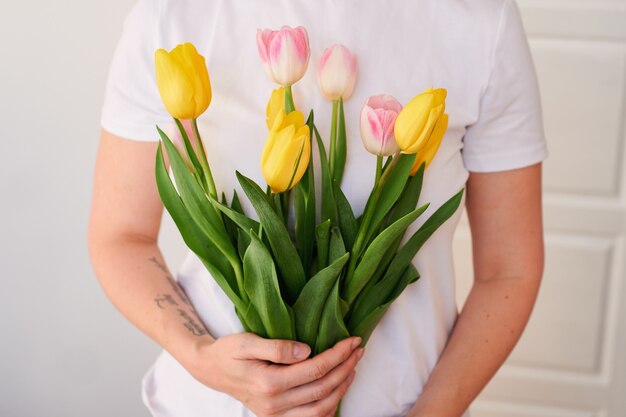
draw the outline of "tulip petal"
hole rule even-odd
[[[259,54],[263,63],[268,62],[269,58],[269,42],[271,38],[273,31],[270,29],[260,30],[260,28],[257,32],[257,37],[256,37]]]
[[[342,45],[333,45],[325,50],[320,58],[317,72],[318,82],[323,95],[329,100],[337,100],[342,97],[345,100],[350,97],[354,89],[356,78],[356,56],[349,51],[349,49]]]
[[[425,168],[428,167],[434,158],[442,142],[442,140],[448,125],[448,115],[445,114],[440,117],[428,142],[425,148],[419,153],[410,175],[415,175],[422,162],[425,162]]]
[[[174,117],[180,119],[189,119],[193,117],[195,109],[195,104],[193,100],[193,84],[184,68],[180,64],[173,56],[163,49],[158,49],[155,53],[155,60],[156,78],[159,91],[162,100],[168,112]]]
[[[285,99],[285,87],[281,87],[277,89],[274,89],[271,96],[266,108],[267,123],[268,129],[272,129],[273,124],[279,112],[284,111]]]

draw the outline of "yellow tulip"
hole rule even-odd
[[[275,193],[283,192],[295,186],[301,179],[308,166],[311,152],[310,133],[308,125],[304,124],[304,115],[298,111],[293,111],[288,115],[281,109],[275,119],[262,153],[261,160],[261,167],[263,175],[271,189]]]
[[[198,118],[209,106],[212,96],[210,81],[204,57],[198,53],[193,44],[186,43],[176,46],[170,53],[163,49],[158,49],[155,54],[156,79],[161,98],[167,110],[174,118],[186,120]]]
[[[410,174],[411,176],[415,175],[422,163],[425,163],[425,168],[427,168],[434,158],[439,148],[448,125],[448,114],[443,114],[438,120],[430,137],[424,148],[418,153]]]
[[[269,100],[267,104],[266,111],[267,118],[266,120],[268,129],[271,129],[274,123],[275,118],[276,118],[280,111],[284,111],[285,105],[285,87],[279,87],[281,88],[274,89]]]
[[[418,153],[427,143],[436,124],[445,110],[445,99],[447,94],[446,90],[442,88],[434,89],[431,87],[425,91],[413,98],[402,110],[397,117],[394,128],[394,134],[398,145],[403,153],[411,154]]]

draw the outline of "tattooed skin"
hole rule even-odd
[[[186,295],[182,290],[178,284],[169,273],[165,265],[160,262],[154,257],[150,257],[149,260],[159,269],[165,274],[166,279],[182,303],[191,306],[191,304]]]
[[[209,334],[208,331],[199,318],[188,298],[182,289],[169,273],[165,265],[160,262],[155,256],[148,259],[160,270],[165,274],[164,277],[170,285],[176,297],[171,294],[159,294],[154,300],[159,309],[165,309],[169,307],[175,307],[180,317],[182,318],[184,327],[195,336],[203,336]],[[185,308],[181,308],[181,304],[185,304],[182,307],[188,306]]]
[[[177,306],[179,305],[174,299],[171,294],[165,294],[161,296],[154,299],[157,305],[160,309],[163,309],[166,304],[172,306]]]
[[[204,326],[200,324],[191,316],[190,316],[188,312],[184,310],[179,308],[177,311],[184,321],[184,326],[193,334],[197,336],[202,336],[208,334],[207,330]]]

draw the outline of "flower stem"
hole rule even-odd
[[[381,177],[382,171],[382,164],[383,160],[381,155],[377,156],[376,167],[375,185],[379,183]]]
[[[216,187],[214,181],[206,155],[206,154],[200,135],[197,123],[197,119],[192,119],[192,125],[194,137],[200,158],[200,163],[203,169],[205,176],[208,188],[209,193],[213,198],[217,199],[217,194]]]
[[[332,116],[330,138],[329,156],[330,170],[331,178],[334,178],[333,174],[336,169],[336,162],[337,134],[337,130],[338,110],[339,100],[332,100]]]
[[[286,87],[285,85],[285,113],[288,114],[293,111],[295,110],[295,105],[293,100],[292,91],[292,87],[291,85],[287,85]]]

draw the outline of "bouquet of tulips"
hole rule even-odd
[[[420,275],[411,262],[424,243],[457,209],[462,199],[463,189],[435,211],[414,234],[405,238],[406,229],[426,210],[427,204],[416,208],[425,170],[437,151],[447,126],[448,116],[444,113],[446,90],[430,88],[412,99],[405,107],[389,95],[369,97],[360,113],[361,135],[366,148],[376,155],[375,183],[363,212],[356,216],[341,187],[347,152],[343,101],[350,96],[355,85],[356,59],[345,46],[336,45],[326,50],[319,61],[318,78],[323,94],[333,102],[329,152],[316,127],[312,109],[306,118],[294,105],[291,88],[306,72],[310,54],[307,31],[303,28],[284,27],[280,30],[260,30],[257,35],[258,48],[265,71],[281,87],[273,91],[267,107],[268,138],[260,157],[262,172],[268,187],[262,187],[240,172],[236,173],[240,186],[257,214],[252,217],[244,213],[236,191],[230,201],[217,191],[195,119],[208,108],[211,98],[211,87],[204,59],[190,43],[179,45],[170,52],[160,49],[155,54],[157,82],[164,105],[177,123],[179,140],[174,142],[157,126],[161,139],[156,158],[156,177],[160,196],[188,246],[200,259],[231,301],[244,328],[263,337],[297,340],[309,344],[313,354],[321,352],[350,335],[361,337],[363,346],[389,306]],[[163,146],[170,161],[176,185],[172,182],[164,161]],[[315,167],[311,156],[313,145],[319,150],[320,167]],[[314,169],[321,169],[321,185],[314,182]],[[321,198],[320,213],[316,209],[317,198]]]

